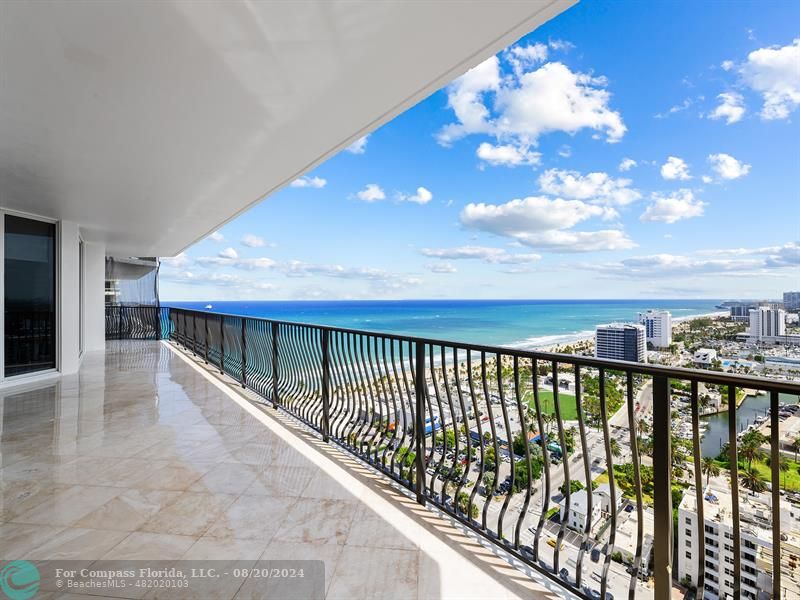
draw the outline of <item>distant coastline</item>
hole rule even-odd
[[[708,299],[690,300],[624,300],[483,300],[297,301],[206,301],[186,302],[164,301],[164,305],[240,315],[416,336],[445,340],[501,346],[512,348],[540,350],[573,344],[593,338],[596,326],[605,323],[635,321],[637,313],[649,309],[662,309],[671,311],[675,322],[724,314],[717,307],[719,300]]]

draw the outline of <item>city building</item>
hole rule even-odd
[[[697,517],[698,498],[693,487],[686,492],[678,509],[678,528],[677,571],[678,580],[694,586],[699,582],[699,563],[697,553],[699,549],[699,532],[703,533],[705,542],[704,571],[705,579],[703,597],[709,600],[716,600],[732,596],[734,583],[733,550],[732,497],[729,489],[718,488],[712,484],[702,492],[704,523],[698,528]],[[747,502],[740,502],[741,564],[741,597],[753,600],[765,597],[772,591],[772,519],[780,514],[782,531],[789,532],[781,542],[784,551],[797,545],[796,533],[800,524],[800,508],[782,499],[779,511],[772,511],[769,495],[747,495]],[[788,567],[782,574],[782,584],[785,590],[794,594],[800,592],[794,572],[790,573]]]
[[[785,312],[783,309],[764,306],[759,306],[758,308],[749,310],[749,333],[751,341],[758,341],[762,338],[768,338],[782,336],[786,335],[785,326]]]
[[[612,502],[609,483],[598,485],[592,492],[592,501],[591,514],[589,514],[589,495],[586,489],[579,490],[570,494],[569,515],[567,515],[567,506],[566,497],[559,502],[560,508],[560,517],[571,529],[581,532],[585,531],[587,517],[590,518],[590,531],[594,531],[608,519],[611,513]],[[617,509],[621,506],[623,496],[620,489],[616,487],[616,497]]]
[[[659,310],[649,310],[638,314],[638,322],[644,326],[646,331],[646,342],[656,348],[668,348],[672,342],[672,316],[669,311]]]
[[[640,324],[620,323],[597,326],[595,340],[595,356],[599,358],[640,362],[646,362],[647,358],[646,341],[646,331],[644,326]]]
[[[715,349],[701,348],[694,353],[693,359],[693,363],[698,366],[705,367],[709,367],[718,357],[717,351]]]
[[[800,291],[796,291],[792,292],[783,292],[783,301],[784,309],[788,311],[796,311],[800,310]]]
[[[733,302],[728,305],[730,318],[735,321],[740,321],[744,322],[749,321],[750,316],[749,315],[750,310],[757,308],[758,304],[754,302]]]

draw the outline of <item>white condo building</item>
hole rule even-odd
[[[646,343],[646,331],[644,326],[640,324],[622,323],[611,324],[598,326],[596,330],[595,343],[595,356],[599,358],[640,362],[646,362],[647,358]]]
[[[750,319],[750,326],[749,333],[751,340],[756,341],[762,338],[771,337],[782,336],[786,334],[785,327],[785,311],[779,308],[765,307],[763,306],[749,311]]]
[[[755,496],[748,494],[745,502],[740,502],[741,542],[741,575],[740,580],[741,598],[754,599],[765,597],[772,589],[772,520],[777,514],[781,520],[781,530],[788,533],[782,543],[782,554],[789,555],[796,550],[798,525],[800,521],[800,509],[782,500],[779,512],[771,509],[768,496]],[[704,591],[696,597],[712,600],[732,597],[734,589],[733,533],[732,520],[732,498],[729,489],[718,489],[712,484],[703,491],[704,522],[699,529],[704,536]],[[695,586],[699,583],[699,563],[697,554],[700,550],[697,521],[698,498],[694,489],[688,489],[678,509],[677,579]],[[791,598],[800,592],[795,574],[788,568],[782,575],[782,586]]]
[[[672,316],[669,311],[659,310],[649,310],[647,311],[638,313],[638,322],[645,327],[646,333],[646,342],[657,348],[668,348],[672,342]]]

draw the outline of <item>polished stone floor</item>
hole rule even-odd
[[[526,598],[551,596],[539,584],[435,513],[424,508],[352,457],[325,443],[281,413],[259,405],[198,362],[161,342],[109,342],[106,352],[86,355],[80,374],[32,386],[0,389],[0,560],[71,559],[90,566],[95,560],[123,561],[254,560],[324,560],[326,597],[333,599]],[[258,581],[214,589],[214,598],[258,597]],[[158,591],[116,591],[114,597],[162,597]],[[53,591],[44,596],[78,597]]]

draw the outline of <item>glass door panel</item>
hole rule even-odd
[[[4,255],[5,335],[5,377],[56,368],[56,287],[55,224],[9,215],[5,215]]]

